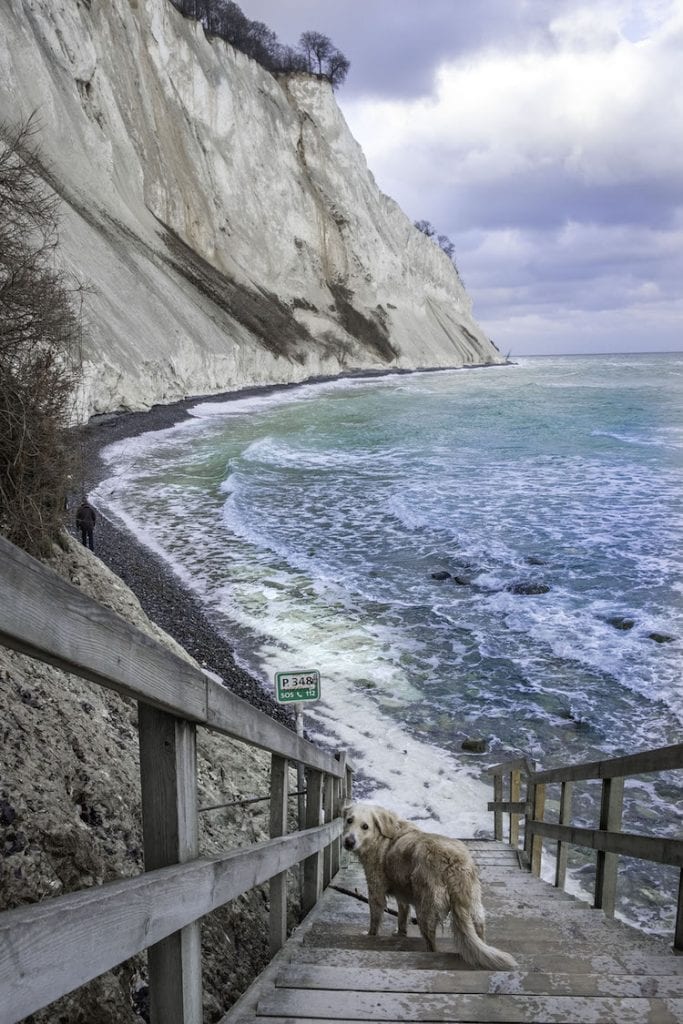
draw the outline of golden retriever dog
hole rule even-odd
[[[476,865],[466,846],[462,842],[433,833],[427,833],[386,809],[370,804],[353,804],[344,808],[343,844],[345,848],[357,854],[364,869],[367,883],[370,911],[369,935],[377,935],[382,919],[387,895],[395,896],[398,904],[398,933],[405,936],[410,906],[414,907],[420,931],[431,951],[436,951],[435,938],[437,926],[450,914],[456,949],[469,966],[489,970],[510,970],[517,966],[515,960],[508,954],[484,942],[484,911],[481,899],[481,888]]]

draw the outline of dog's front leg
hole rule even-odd
[[[371,937],[377,935],[382,922],[386,900],[386,895],[384,891],[378,890],[369,891],[370,925],[368,933]]]

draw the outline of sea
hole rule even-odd
[[[306,732],[321,743],[350,750],[361,795],[390,806],[432,830],[460,836],[491,834],[489,765],[524,754],[543,767],[605,758],[681,742],[683,718],[683,354],[523,357],[506,366],[343,379],[198,402],[184,422],[116,443],[103,453],[111,474],[90,495],[103,513],[130,530],[169,564],[232,644],[239,662],[272,693],[275,673],[317,670],[321,675],[322,700],[305,705]],[[663,935],[672,930],[679,870],[620,859],[619,914]],[[623,830],[681,837],[683,824],[682,773],[631,779],[626,788]],[[575,825],[597,826],[600,784],[580,784],[575,795]],[[571,883],[578,891],[591,890],[595,857],[585,850],[570,855]],[[547,818],[556,821],[560,792],[548,788]],[[465,753],[462,742],[484,739],[486,754]],[[544,871],[552,874],[552,843]]]

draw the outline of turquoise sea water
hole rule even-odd
[[[525,752],[544,766],[613,755],[680,741],[683,718],[683,577],[681,563],[683,484],[683,355],[522,358],[516,366],[337,382],[196,407],[188,423],[113,445],[107,454],[113,475],[93,495],[102,510],[141,531],[203,600],[209,612],[235,643],[238,658],[270,688],[275,670],[318,668],[323,676],[324,701],[309,713],[309,725],[340,745],[352,745],[382,800],[455,828],[441,813],[449,772],[465,735],[486,737],[491,753],[481,764]],[[667,835],[681,834],[681,790],[673,778],[639,780],[628,788],[624,827],[636,831],[656,815]],[[652,916],[659,897],[649,872],[629,874],[626,910]],[[577,820],[592,821],[595,799],[589,790],[577,796]],[[490,826],[490,817],[478,807],[459,831]]]

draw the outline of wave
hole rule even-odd
[[[591,436],[598,437],[607,437],[621,442],[626,444],[647,447],[658,447],[676,449],[683,448],[683,442],[679,443],[654,437],[647,437],[643,435],[632,435],[609,431],[595,429],[591,432]]]

